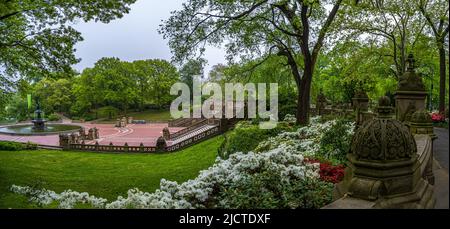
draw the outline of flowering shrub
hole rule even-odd
[[[297,120],[295,116],[296,115],[288,114],[286,115],[285,116],[285,117],[283,121],[291,124],[295,124]]]
[[[275,136],[285,131],[292,131],[293,129],[288,123],[284,122],[279,122],[275,128],[271,129],[263,129],[259,128],[259,123],[253,124],[247,121],[243,121],[238,123],[233,131],[228,132],[225,136],[225,140],[219,150],[219,155],[223,158],[227,158],[231,154],[238,152],[243,152],[245,153],[253,150],[259,143],[261,141],[265,140],[271,136]]]
[[[339,183],[343,179],[345,171],[345,166],[341,165],[334,166],[327,162],[320,162],[319,160],[313,159],[308,159],[307,161],[311,163],[319,163],[320,165],[320,169],[319,173],[321,180],[328,182],[335,183],[333,184]]]
[[[346,155],[350,149],[351,141],[353,134],[354,127],[353,123],[343,120],[336,120],[330,128],[324,132],[321,138],[320,143],[320,151],[317,156],[322,157],[327,160],[337,161],[338,164],[343,164],[346,160]]]
[[[37,190],[28,187],[12,186],[11,190],[16,193],[30,196],[32,201],[47,205],[55,201],[59,202],[59,208],[73,208],[77,203],[90,204],[96,208],[318,208],[331,201],[332,184],[319,180],[319,164],[306,162],[301,154],[293,154],[279,148],[262,153],[256,153],[250,152],[246,154],[240,153],[233,154],[226,161],[218,158],[215,164],[208,169],[201,172],[197,178],[180,184],[162,179],[159,190],[152,193],[143,192],[137,189],[129,189],[127,197],[118,197],[115,201],[108,203],[105,199],[92,196],[86,193],[80,193],[69,190],[59,194],[45,189]]]
[[[153,193],[143,192],[137,189],[129,189],[126,197],[119,196],[116,200],[109,202],[105,199],[69,190],[59,194],[46,189],[37,189],[12,185],[11,191],[28,196],[30,200],[44,206],[58,201],[58,208],[73,208],[80,204],[88,204],[95,208],[137,208],[188,209],[195,208],[199,209],[210,208],[240,209],[253,208],[319,208],[329,203],[332,197],[333,184],[342,179],[343,173],[343,166],[334,166],[304,158],[314,158],[321,150],[320,143],[324,134],[335,126],[337,121],[329,121],[325,123],[320,123],[320,117],[311,119],[311,124],[300,128],[294,132],[283,132],[260,143],[255,150],[247,153],[238,152],[230,155],[227,159],[217,158],[215,164],[206,170],[200,172],[198,177],[180,184],[162,179],[160,183],[160,188]],[[349,134],[353,128],[351,124],[344,125]],[[243,122],[241,127],[251,125]]]
[[[445,122],[446,120],[445,121],[445,116],[442,114],[436,113],[432,113],[431,118],[432,116],[432,120],[434,123]]]
[[[350,146],[351,138],[353,134],[354,126],[354,122],[340,121],[334,120],[321,123],[321,117],[317,117],[311,118],[309,125],[300,128],[293,132],[284,132],[259,143],[259,144],[255,149],[256,152],[261,152],[277,148],[282,148],[293,153],[300,153],[305,156],[314,157],[318,157],[341,164],[345,161],[345,156]]]

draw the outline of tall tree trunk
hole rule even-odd
[[[445,113],[445,109],[446,89],[446,61],[445,52],[443,44],[443,42],[441,43],[439,43],[439,53],[440,73],[440,84],[439,103],[439,111],[442,115],[443,114]]]
[[[303,125],[308,124],[309,120],[310,99],[311,83],[313,72],[313,68],[314,68],[312,63],[310,63],[305,66],[304,73],[302,79],[299,84],[298,92],[297,111],[297,123]]]

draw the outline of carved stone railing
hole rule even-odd
[[[166,147],[165,151],[170,152],[176,151],[195,144],[210,138],[218,135],[221,134],[220,127],[218,126],[216,126],[211,129],[207,131],[201,133],[183,141],[173,145]]]
[[[192,125],[177,132],[172,134],[170,134],[169,140],[173,140],[182,136],[198,129],[208,124],[209,123],[207,119],[205,119]]]
[[[153,146],[143,146],[142,144],[139,146],[129,146],[125,144],[125,145],[121,146],[109,144],[110,145],[102,145],[96,144],[92,145],[86,144],[68,144],[68,146],[67,150],[81,151],[85,151],[112,152],[127,152],[134,153],[132,152],[139,153],[148,153],[157,152],[157,148]]]

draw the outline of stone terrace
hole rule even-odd
[[[127,142],[129,146],[139,146],[141,142],[146,146],[155,146],[157,138],[162,136],[162,130],[166,127],[168,127],[167,123],[138,124],[130,124],[122,128],[117,128],[110,124],[91,124],[88,123],[84,124],[79,124],[87,130],[94,127],[99,128],[100,139],[95,140],[102,145],[107,145],[111,142],[115,145],[123,145]],[[42,145],[59,146],[59,135],[37,136],[13,136],[2,134],[0,134],[0,140],[22,142],[26,142],[30,141]],[[178,127],[170,127],[169,132],[173,133],[183,129]],[[95,144],[95,141],[86,141],[85,144]]]

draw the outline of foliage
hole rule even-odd
[[[58,114],[53,113],[51,114],[46,117],[48,121],[59,121],[61,119],[60,116],[56,115]]]
[[[319,180],[318,165],[305,162],[303,155],[281,150],[273,150],[265,153],[237,153],[232,155],[226,160],[217,159],[216,163],[208,169],[200,172],[198,177],[180,184],[162,179],[159,189],[152,193],[143,192],[136,189],[130,189],[126,198],[119,196],[115,201],[108,203],[102,198],[94,197],[86,193],[80,193],[67,190],[60,194],[43,189],[37,192],[44,193],[36,200],[44,205],[58,200],[60,208],[73,208],[76,203],[99,203],[91,207],[112,208],[223,208],[229,209],[242,208],[319,208],[330,202],[333,185]],[[34,191],[27,187],[14,186],[10,189],[17,194],[27,194]]]
[[[346,155],[350,149],[351,140],[353,135],[353,130],[349,128],[349,122],[344,120],[338,120],[331,127],[329,130],[325,131],[321,138],[320,145],[320,151],[317,155],[329,160],[331,159],[340,161],[342,163],[346,161]]]
[[[95,110],[94,111],[96,115],[96,117],[101,118],[106,118],[111,119],[116,117],[119,115],[119,111],[116,107],[110,106],[106,106]]]
[[[326,182],[330,182],[336,184],[342,181],[344,177],[345,169],[344,165],[339,164],[341,165],[334,166],[328,162],[321,162],[320,160],[314,159],[308,159],[307,161],[311,163],[319,163],[320,165],[320,169],[319,173],[321,180],[325,181]]]
[[[211,1],[193,0],[183,5],[181,10],[173,11],[171,17],[161,25],[160,32],[164,37],[169,39],[169,45],[174,55],[174,60],[180,62],[203,54],[205,45],[225,45],[227,52],[227,56],[230,61],[238,59],[249,60],[261,58],[263,62],[273,55],[284,57],[284,65],[289,66],[296,83],[295,85],[299,93],[297,104],[297,122],[304,124],[308,122],[308,117],[311,82],[316,62],[329,31],[343,1],[339,0],[321,1],[288,1],[282,0],[270,1],[266,0],[258,1]],[[326,6],[332,9],[327,11]]]
[[[350,142],[349,137],[353,135],[354,123],[334,120],[322,122],[322,117],[318,116],[311,119],[311,123],[307,126],[303,126],[292,132],[283,132],[273,137],[271,137],[264,141],[261,141],[255,149],[256,152],[261,152],[277,148],[283,148],[297,152],[302,152],[303,155],[324,161],[329,161],[335,164],[341,164],[345,163],[342,155],[346,153],[345,148]],[[340,141],[334,142],[335,141],[329,138],[336,133],[336,129],[340,131],[344,136],[339,136]],[[349,140],[348,142],[344,142],[347,137]],[[323,142],[323,138],[326,134],[327,136]],[[322,146],[322,142],[324,143],[325,148]]]
[[[160,107],[167,104],[171,101],[170,88],[179,78],[178,72],[174,66],[165,60],[143,60],[132,62],[133,63],[122,61],[116,58],[102,58],[97,62],[93,68],[88,68],[84,70],[80,77],[76,78],[73,87],[73,92],[76,98],[76,102],[71,108],[71,114],[78,116],[85,116],[94,110],[95,118],[104,117],[101,108],[104,107],[114,107],[123,111],[126,115],[131,108],[138,108],[142,110],[147,102],[151,102]],[[109,116],[109,110],[107,115]]]
[[[17,94],[16,94],[11,97],[9,102],[6,108],[5,116],[12,118],[13,118],[19,121],[23,121],[29,118],[30,116],[28,107],[26,99],[21,97]]]
[[[55,0],[9,0],[0,2],[0,84],[1,82],[0,93],[12,91],[15,86],[15,81],[20,78],[25,78],[37,81],[45,77],[53,77],[53,73],[62,72],[71,75],[75,74],[70,66],[80,61],[74,55],[76,43],[82,40],[81,34],[69,25],[78,20],[89,21],[99,21],[107,23],[129,12],[129,5],[135,2],[135,0],[101,0],[93,2],[88,0],[69,0],[65,1]]]
[[[225,140],[222,144],[219,151],[219,155],[223,158],[228,158],[232,154],[236,152],[249,152],[255,149],[258,145],[260,141],[263,141],[270,137],[274,136],[284,131],[289,131],[293,129],[287,123],[279,122],[276,128],[270,129],[260,129],[258,123],[253,124],[253,123],[245,121],[241,121],[236,125],[235,129],[225,134]]]
[[[12,142],[4,141],[0,141],[0,150],[11,151],[19,151],[24,149],[24,147],[22,143]]]
[[[152,102],[160,108],[165,105],[171,102],[172,96],[168,93],[171,87],[174,83],[178,81],[179,75],[176,68],[172,64],[165,60],[156,59],[152,60],[135,61],[131,64],[134,71],[133,77],[136,81],[133,85],[139,92],[141,109],[143,108],[144,104],[148,101]]]
[[[28,201],[20,196],[8,191],[12,184],[27,186],[33,186],[38,177],[43,184],[38,188],[46,188],[60,193],[68,188],[82,192],[87,192],[92,195],[101,196],[111,201],[116,199],[118,195],[126,195],[131,186],[151,192],[160,187],[160,180],[164,178],[179,182],[184,182],[197,176],[200,170],[206,169],[213,164],[217,156],[217,149],[224,138],[220,136],[205,141],[193,146],[175,153],[167,154],[104,154],[85,152],[72,152],[49,150],[8,152],[0,150],[0,162],[1,166],[0,179],[0,208],[30,208]],[[58,205],[43,206],[47,208],[57,207]]]
[[[72,93],[72,83],[70,79],[66,79],[64,78],[56,80],[51,78],[47,78],[40,81],[33,86],[33,94],[35,100],[39,100],[43,110],[47,113],[60,112],[65,112],[69,111],[72,104],[74,100]]]
[[[0,152],[1,150],[6,151],[12,151],[31,150],[36,150],[37,148],[37,144],[31,142],[23,143],[7,141],[0,141]]]
[[[432,113],[431,117],[433,122],[437,123],[441,122],[445,122],[445,116],[442,114],[436,113]]]

